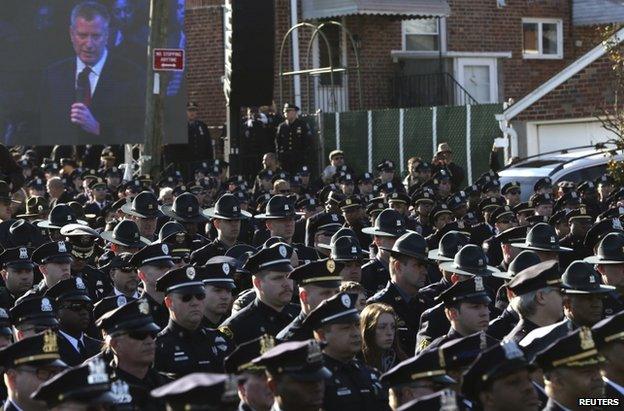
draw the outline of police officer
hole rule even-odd
[[[101,342],[90,337],[85,334],[90,324],[90,314],[93,307],[85,285],[81,278],[77,277],[60,281],[46,292],[45,296],[53,301],[59,320],[59,351],[62,361],[71,366],[78,365],[99,352],[102,346]]]
[[[74,211],[68,204],[58,204],[52,208],[47,220],[41,221],[36,224],[39,228],[48,230],[50,234],[50,238],[53,240],[60,240],[64,237],[60,234],[60,230],[64,225],[77,223],[80,224],[87,225],[87,222],[83,220],[78,220]]]
[[[339,410],[389,410],[388,397],[379,380],[379,373],[356,358],[356,354],[361,351],[361,339],[359,327],[359,314],[355,306],[357,298],[355,294],[340,293],[322,303],[312,311],[304,321],[304,325],[314,330],[315,339],[326,344],[323,350],[323,358],[332,375],[325,379],[325,394],[323,404],[324,409]]]
[[[208,239],[199,233],[199,225],[205,223],[208,219],[202,212],[197,197],[191,193],[184,192],[176,197],[172,205],[161,205],[160,209],[163,214],[182,224],[187,232],[193,239],[193,244],[195,250],[208,243]]]
[[[522,411],[536,411],[540,409],[540,402],[536,391],[531,381],[530,374],[531,369],[527,359],[516,343],[510,341],[495,345],[485,350],[470,367],[465,373],[461,387],[461,391],[472,403],[476,409],[482,409],[486,411],[501,411],[505,410]]]
[[[426,300],[418,291],[427,283],[427,268],[430,263],[426,241],[419,233],[410,232],[400,236],[391,248],[384,248],[391,253],[389,263],[390,279],[385,288],[377,293],[367,301],[367,304],[378,303],[384,303],[392,306],[398,318],[398,338],[404,352],[414,352],[416,341],[416,335],[420,319],[422,313],[432,302]]]
[[[38,265],[39,270],[43,276],[41,282],[24,295],[29,295],[42,296],[47,290],[60,281],[69,278],[71,274],[70,268],[73,259],[71,253],[72,248],[70,244],[64,241],[54,241],[43,244],[33,252],[32,257],[33,261]]]
[[[95,243],[100,237],[99,233],[90,227],[77,224],[70,224],[61,228],[60,232],[72,246],[71,251],[73,259],[71,267],[72,275],[83,279],[87,287],[90,296],[93,300],[97,300],[112,291],[112,287],[110,279],[100,270],[95,267],[98,254]]]
[[[332,373],[323,365],[327,358],[322,355],[320,344],[313,340],[293,341],[280,344],[270,349],[252,361],[253,365],[265,367],[268,378],[267,383],[273,393],[275,400],[271,411],[316,411],[325,407],[323,395],[327,393],[327,379],[332,377]]]
[[[54,329],[58,328],[59,322],[51,301],[48,297],[32,296],[18,300],[13,308],[9,312],[14,332],[14,340],[18,341],[44,331],[51,328]]]
[[[305,150],[311,145],[311,135],[306,123],[298,118],[299,107],[287,102],[283,109],[285,121],[278,125],[275,140],[275,150],[282,168],[289,173],[295,173],[304,162],[305,154]]]
[[[159,372],[168,376],[173,379],[195,372],[223,372],[223,361],[230,351],[230,346],[225,336],[216,330],[201,327],[202,320],[206,303],[206,293],[202,279],[214,267],[201,267],[186,266],[169,271],[156,282],[157,291],[165,293],[164,302],[169,311],[169,323],[160,333],[156,339],[156,353],[154,367]]]
[[[231,194],[223,194],[217,201],[214,207],[205,211],[205,215],[210,218],[217,232],[217,238],[208,244],[195,251],[191,254],[191,262],[197,265],[202,265],[214,256],[224,255],[227,250],[238,243],[238,239],[241,227],[241,220],[251,218],[250,213],[241,209],[240,203],[237,197]]]
[[[600,242],[595,255],[585,259],[585,261],[595,265],[597,271],[601,274],[602,282],[606,285],[615,287],[615,290],[607,294],[607,297],[604,301],[604,306],[605,316],[610,316],[624,309],[624,298],[622,297],[624,290],[624,278],[621,273],[624,268],[624,235],[620,232],[614,232],[606,235]]]
[[[9,411],[45,409],[45,403],[31,399],[31,395],[40,384],[48,380],[68,366],[60,360],[60,358],[57,333],[48,330],[43,333],[37,334],[12,344],[0,350],[0,363],[3,368],[5,385],[7,389],[8,397],[2,409]]]
[[[511,246],[516,248],[535,251],[539,256],[542,261],[553,260],[559,261],[561,252],[562,253],[572,252],[571,248],[561,246],[557,235],[553,227],[546,223],[540,222],[542,223],[535,224],[528,232],[524,242],[517,242],[511,243]]]
[[[110,249],[113,253],[117,254],[125,252],[134,254],[147,245],[151,243],[148,239],[140,235],[138,226],[134,221],[125,219],[116,224],[112,230],[103,231],[100,237],[110,243]]]
[[[119,255],[114,255],[106,265],[101,268],[109,274],[113,287],[112,291],[107,296],[117,296],[122,295],[129,299],[138,299],[140,296],[138,290],[139,279],[136,267],[132,267],[131,260],[133,254],[129,253],[120,253]]]
[[[256,358],[267,352],[275,346],[275,339],[269,335],[265,335],[239,345],[224,361],[225,371],[229,374],[234,374],[238,376],[237,389],[240,402],[237,411],[269,411],[273,405],[274,399],[273,395],[267,383],[266,367],[251,362]]]
[[[385,386],[389,388],[389,406],[394,410],[412,400],[420,398],[456,384],[456,381],[448,375],[445,369],[444,358],[435,350],[425,351],[416,356],[403,361],[392,368],[382,375],[380,380]]]
[[[155,195],[155,194],[150,191],[143,191],[133,198],[132,202],[122,205],[121,211],[130,216],[130,219],[136,222],[140,235],[151,241],[156,239],[157,218],[162,215],[159,210],[158,205],[158,200]]]
[[[489,323],[490,315],[488,306],[491,301],[485,288],[482,276],[476,276],[469,279],[457,282],[451,287],[440,294],[439,299],[443,302],[445,309],[445,314],[451,325],[450,329],[446,335],[433,340],[427,348],[430,349],[436,348],[448,341],[466,336],[487,329]]]
[[[103,359],[107,362],[107,367],[112,383],[113,389],[117,396],[116,403],[120,406],[133,406],[140,409],[153,410],[159,410],[163,408],[160,402],[149,397],[149,392],[167,381],[152,368],[156,349],[155,339],[160,328],[154,323],[151,315],[149,302],[144,298],[126,303],[117,309],[108,312],[98,319],[96,324],[106,336],[105,351],[88,362]]]
[[[582,326],[591,327],[603,318],[603,301],[606,295],[614,290],[614,287],[601,284],[600,276],[588,262],[576,261],[569,265],[561,277],[561,288],[563,295],[563,308],[564,316],[563,320],[549,326],[537,328],[529,333],[520,343],[528,357],[534,355],[561,337]]]
[[[232,339],[237,345],[265,334],[275,336],[295,318],[299,311],[299,307],[290,303],[293,296],[293,287],[292,280],[288,279],[288,275],[293,269],[291,262],[293,250],[288,244],[278,242],[269,247],[260,250],[249,258],[243,267],[252,273],[252,281],[256,296],[253,302],[228,318],[219,329]]]
[[[547,261],[528,268],[516,274],[507,285],[513,296],[510,300],[510,304],[520,316],[520,321],[504,339],[518,343],[531,331],[537,328],[553,324],[560,320],[563,315],[562,298],[559,288],[561,284],[561,276],[558,264],[554,261]]]
[[[381,212],[375,220],[374,226],[363,228],[362,232],[373,236],[373,243],[377,248],[377,254],[372,258],[370,262],[362,266],[362,284],[370,295],[374,294],[385,286],[390,279],[390,273],[388,268],[390,257],[390,251],[397,239],[406,232],[405,222],[401,214],[392,209],[386,209]]]
[[[134,267],[138,269],[138,277],[141,281],[143,285],[143,293],[140,297],[145,299],[148,303],[153,320],[159,327],[163,328],[168,324],[169,314],[167,308],[163,305],[164,297],[163,291],[158,290],[156,284],[158,280],[171,268],[173,264],[168,245],[156,243],[143,248],[130,259],[130,264]]]
[[[487,331],[489,335],[498,340],[502,340],[513,329],[520,319],[518,312],[513,307],[509,305],[509,297],[510,293],[507,289],[507,285],[503,285],[497,292],[496,301],[496,308],[503,311],[496,319],[491,320]],[[528,250],[523,250],[510,264],[506,272],[493,273],[493,276],[499,278],[509,281],[514,278],[517,274],[525,269],[538,264],[541,262],[539,257],[535,252]]]
[[[599,355],[590,329],[586,327],[581,327],[559,339],[547,348],[539,353],[535,360],[544,373],[545,390],[549,398],[544,410],[550,411],[557,410],[573,409],[578,407],[578,398],[604,398],[605,386],[600,371],[600,364],[603,360]]]
[[[585,237],[593,222],[593,218],[589,213],[585,205],[566,213],[566,219],[568,220],[570,227],[570,233],[561,239],[560,245],[574,250],[573,252],[567,253],[560,256],[560,260],[561,268],[564,269],[573,261],[582,259],[592,255],[592,250],[585,247],[584,242]]]
[[[34,264],[31,259],[32,249],[25,247],[18,247],[4,250],[0,255],[0,263],[2,266],[0,273],[4,282],[4,287],[0,288],[0,307],[9,310],[15,303],[16,299],[20,297],[33,286],[34,274],[33,270]]]
[[[421,317],[419,330],[417,336],[416,353],[427,347],[433,340],[444,337],[449,331],[450,323],[446,313],[446,305],[441,296],[459,282],[465,281],[475,277],[479,277],[489,300],[493,301],[495,297],[496,288],[489,285],[495,280],[500,281],[492,276],[500,270],[486,264],[487,258],[481,248],[472,244],[468,244],[461,248],[452,261],[440,263],[439,268],[444,272],[451,273],[450,280],[453,285],[441,293],[435,300],[438,304],[424,311]],[[489,309],[494,311],[493,306]]]
[[[313,338],[312,330],[304,328],[302,324],[307,315],[323,301],[337,294],[339,290],[341,279],[340,273],[342,269],[342,264],[330,259],[324,259],[316,261],[310,262],[294,269],[287,277],[298,284],[301,310],[298,316],[277,335],[276,339],[281,342],[294,340],[299,341],[307,340]]]
[[[291,198],[280,194],[271,197],[266,206],[266,212],[253,216],[257,220],[264,220],[268,232],[263,235],[258,235],[258,231],[254,237],[253,245],[260,245],[259,240],[265,241],[271,237],[281,237],[286,244],[290,244],[294,248],[297,253],[298,259],[302,261],[310,261],[318,259],[318,254],[313,248],[300,244],[294,244],[292,241],[294,233],[296,213],[294,204]]]
[[[90,406],[97,405],[103,407],[113,407],[115,403],[115,397],[113,393],[105,362],[100,358],[88,364],[66,369],[40,385],[38,389],[30,396],[33,400],[44,402],[47,409],[57,409],[65,407],[73,409],[86,409]]]

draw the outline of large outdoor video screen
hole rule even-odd
[[[106,0],[88,1],[66,0],[3,0],[0,15],[0,142],[9,145],[100,144],[140,143],[144,141],[145,101],[146,76],[151,67],[147,60],[149,0]],[[186,143],[186,122],[185,118],[186,88],[183,72],[161,73],[161,89],[165,96],[165,142]],[[186,38],[184,31],[184,0],[167,0],[170,6],[166,48],[185,48]]]

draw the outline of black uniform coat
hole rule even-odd
[[[82,339],[85,349],[83,353],[78,352],[65,336],[60,333],[58,340],[60,359],[70,366],[76,366],[82,363],[86,360],[98,354],[102,347],[102,341],[97,340],[88,336],[89,335],[84,334]]]

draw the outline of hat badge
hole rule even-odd
[[[127,300],[125,296],[123,295],[119,295],[116,301],[117,305],[117,307],[119,307],[126,304],[127,302]]]
[[[399,227],[403,224],[402,223],[400,219],[397,219],[396,222],[396,226]]]
[[[46,330],[43,337],[43,342],[42,351],[46,353],[57,352],[58,352],[57,334],[50,330]]]
[[[58,252],[63,253],[67,252],[66,246],[64,241],[60,241],[56,244],[58,244]]]
[[[82,279],[83,278],[77,277],[75,280],[75,282],[76,288],[80,290],[84,290],[86,288],[84,283]]]
[[[187,212],[191,213],[193,211],[193,207],[192,206],[188,206],[187,208]]]
[[[154,204],[151,203],[147,204],[147,208],[148,210],[152,210],[153,209],[153,205]]]
[[[24,259],[28,259],[28,253],[27,248],[23,247],[22,247],[20,248],[19,249],[19,259],[23,260]]]
[[[351,304],[351,300],[348,294],[343,294],[341,297],[341,301],[345,308],[350,308]]]
[[[186,276],[191,280],[193,280],[194,279],[196,274],[195,269],[194,267],[188,267],[186,270]]]
[[[290,210],[289,206],[288,204],[284,204],[284,210],[286,211]]]
[[[331,259],[326,262],[326,267],[329,272],[332,273],[335,271],[336,266],[334,260],[331,260]]]
[[[338,216],[335,214],[331,214],[332,221],[336,222],[337,220],[338,222]]]
[[[351,253],[353,254],[357,254],[357,248],[356,246],[352,246],[351,249]]]
[[[67,215],[66,220],[68,221],[72,221],[72,216],[71,215]]]
[[[484,290],[483,279],[484,278],[476,276],[475,278],[474,276],[475,286],[475,291],[482,291]]]
[[[268,334],[264,334],[260,339],[259,343],[260,345],[260,354],[263,354],[271,349],[275,346],[275,341],[274,337]]]
[[[52,312],[53,310],[53,308],[49,299],[47,298],[42,298],[40,308],[42,312]]]
[[[595,274],[594,276],[593,274],[589,276],[589,282],[590,284],[594,284],[596,283],[596,279]]]
[[[287,255],[287,251],[285,246],[284,245],[280,245],[278,249],[279,252],[282,257],[286,257]]]
[[[167,245],[168,244],[162,244],[161,249],[164,255],[165,254],[169,254],[169,249]]]
[[[551,236],[550,238],[550,242],[552,243],[556,243],[556,239],[555,236]]]
[[[228,263],[223,263],[222,266],[222,270],[224,274],[229,275],[230,271],[230,267]]]
[[[108,374],[106,371],[106,364],[101,358],[97,358],[88,362],[89,372],[87,379],[88,384],[100,384],[109,382]]]
[[[149,303],[147,302],[148,301],[144,299],[139,303],[138,308],[140,313],[146,315],[148,315],[150,311],[149,308]]]

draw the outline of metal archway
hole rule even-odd
[[[347,72],[350,70],[356,70],[357,74],[358,101],[361,109],[362,103],[362,96],[359,57],[355,42],[351,33],[342,23],[335,21],[330,21],[316,25],[306,22],[299,23],[291,27],[284,36],[280,47],[279,60],[279,105],[283,106],[283,78],[288,76],[307,75],[307,95],[306,104],[307,112],[310,112],[311,104],[310,76],[330,73],[331,97],[333,107],[337,107],[334,90],[334,73],[341,72]],[[314,30],[307,47],[306,62],[307,67],[311,67],[310,60],[310,54],[313,43],[317,36],[321,37],[325,45],[329,59],[330,65],[326,67],[312,68],[294,71],[284,72],[283,67],[283,58],[284,48],[288,39],[295,30],[304,27]],[[356,63],[356,67],[340,67],[336,68],[333,64],[333,58],[330,45],[327,36],[323,33],[322,29],[329,25],[335,25],[341,27],[341,36],[343,31],[348,35],[355,58]]]

